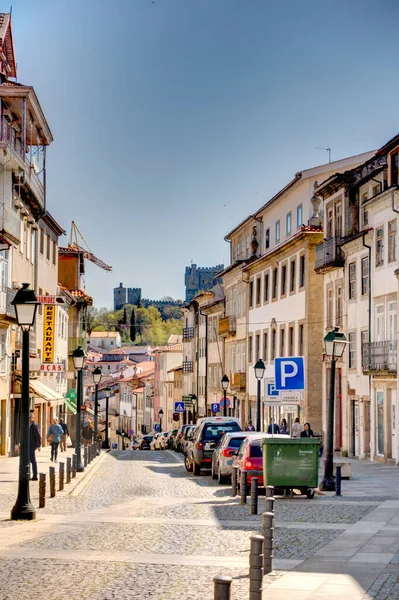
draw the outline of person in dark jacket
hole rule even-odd
[[[68,427],[63,418],[60,418],[59,423],[63,430],[63,434],[61,436],[60,448],[61,452],[66,451],[67,449],[67,437],[69,436],[69,432]]]
[[[94,431],[91,423],[90,421],[88,422],[84,422],[84,426],[82,430],[82,435],[84,443],[84,447],[86,447],[92,444],[93,440]]]
[[[280,429],[277,423],[273,423],[271,420],[267,430],[268,435],[269,434],[278,434],[280,433]]]
[[[37,482],[38,478],[38,474],[37,463],[35,454],[36,450],[41,450],[41,446],[42,442],[40,433],[39,428],[35,421],[34,415],[31,411],[30,416],[30,462],[32,465],[32,480]]]
[[[304,432],[303,430],[300,436],[302,438],[307,438],[305,437],[313,438],[314,436],[313,432],[309,423],[305,423],[304,426]]]

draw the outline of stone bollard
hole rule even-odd
[[[69,457],[67,457],[66,462],[66,483],[70,483],[71,481],[71,458]]]
[[[336,465],[336,496],[341,496],[341,465]]]
[[[214,584],[214,600],[231,600],[231,592],[232,578],[227,576],[216,576],[213,578]]]
[[[92,463],[91,462],[93,458],[93,454],[92,449],[93,451],[93,446],[91,443],[88,448],[88,463]]]
[[[76,477],[77,467],[77,455],[75,454],[73,454],[72,459],[72,478],[74,478]]]
[[[263,588],[263,564],[264,558],[263,553],[264,539],[263,535],[255,534],[250,537],[250,541],[249,572],[249,581],[250,585],[249,590],[250,591],[249,600],[262,600]]]
[[[266,512],[273,512],[274,514],[275,498],[271,497],[267,497],[265,500],[266,508]]]
[[[274,495],[274,486],[269,485],[267,486],[266,487],[266,498],[269,497],[273,497]]]
[[[238,467],[234,466],[233,465],[231,481],[232,487],[232,497],[236,497],[237,493],[237,481]]]
[[[85,446],[84,449],[84,467],[87,467],[88,461],[88,455],[87,446]]]
[[[258,478],[256,477],[252,477],[251,482],[251,515],[257,515],[258,513]]]
[[[40,472],[39,477],[39,508],[44,508],[45,506],[46,486],[46,474]]]
[[[55,497],[56,495],[56,484],[55,467],[49,467],[49,471],[50,477],[49,476],[50,482],[50,497]]]
[[[262,532],[264,539],[264,575],[269,574],[273,569],[273,557],[274,535],[274,513],[270,512],[265,512],[262,516]]]
[[[60,462],[59,465],[59,491],[62,491],[64,488],[64,482],[65,468],[65,464],[64,462]]]
[[[247,502],[247,474],[246,470],[241,472],[240,491],[240,504],[246,504]]]

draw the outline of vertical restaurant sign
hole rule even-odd
[[[55,305],[44,305],[43,337],[43,363],[54,363],[54,350],[55,328],[55,312],[56,308]]]

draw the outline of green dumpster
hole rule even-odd
[[[299,489],[309,497],[313,497],[314,490],[318,485],[319,448],[320,444],[319,439],[307,438],[292,439],[282,438],[278,436],[263,439],[263,445],[262,443],[263,460],[264,486],[271,485],[276,488],[285,489]]]

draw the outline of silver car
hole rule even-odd
[[[231,478],[233,462],[236,452],[238,452],[242,442],[248,437],[256,434],[256,432],[246,431],[227,433],[222,436],[212,456],[212,479],[218,479],[219,483],[226,483]]]

